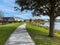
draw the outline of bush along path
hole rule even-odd
[[[35,45],[34,41],[32,40],[30,36],[26,30],[26,24],[22,24],[24,25],[19,26],[12,34],[8,40],[6,41],[5,45]]]

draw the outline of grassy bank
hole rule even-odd
[[[36,45],[60,45],[60,34],[55,33],[55,37],[52,38],[48,37],[49,30],[46,30],[45,28],[33,25],[29,23],[28,23],[26,27],[27,29],[27,30],[34,41],[35,41]]]
[[[0,25],[0,45],[4,45],[5,42],[13,31],[20,25],[23,23],[12,23],[12,24]]]

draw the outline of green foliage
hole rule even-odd
[[[18,9],[22,11],[27,10],[32,10],[33,17],[34,16],[47,15],[50,17],[50,29],[49,36],[52,37],[54,36],[53,29],[54,31],[54,21],[57,16],[60,16],[60,0],[16,0],[16,2],[21,8],[22,9],[16,8],[17,9]]]
[[[18,26],[22,24],[23,23],[12,23],[12,24],[0,25],[0,45],[4,45],[5,42],[11,34]]]
[[[52,38],[48,37],[49,30],[46,30],[45,28],[32,25],[33,24],[28,23],[26,27],[27,30],[34,41],[35,41],[36,45],[60,45],[60,34],[59,36],[56,32],[56,36]]]
[[[3,17],[4,17],[3,14],[2,10],[1,12],[0,10],[0,18]]]
[[[59,14],[60,10],[59,12],[60,8],[59,5],[60,7],[59,3],[60,5],[60,0],[16,0],[16,3],[21,7],[21,11],[28,10],[35,10],[31,13],[36,16],[37,15],[38,16],[42,14],[43,15],[48,15],[48,17],[51,9],[51,6],[53,6],[56,8],[54,10],[56,11],[54,12],[55,14],[56,12],[55,17],[60,16],[60,12]],[[54,4],[55,5],[53,5],[53,4]],[[17,9],[18,9],[18,8],[17,7]]]

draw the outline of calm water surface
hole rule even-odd
[[[56,30],[60,30],[60,22],[55,22],[54,29]],[[41,26],[48,26],[49,28],[49,22],[45,22],[47,23],[43,23],[45,24]]]

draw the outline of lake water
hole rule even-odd
[[[60,22],[55,22],[54,29],[56,30],[60,30]],[[41,26],[48,26],[49,28],[49,22],[45,22],[47,23],[43,23],[45,24]]]

